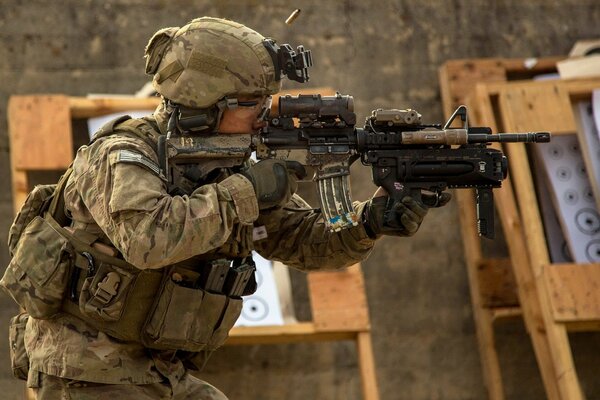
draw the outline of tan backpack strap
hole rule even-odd
[[[157,153],[157,146],[158,138],[161,134],[157,126],[147,119],[141,118],[132,118],[128,115],[125,115],[112,120],[103,125],[94,135],[90,143],[90,144],[101,138],[113,135],[125,135],[141,139],[147,144]]]
[[[115,128],[116,126],[121,124],[124,122],[132,119],[132,117],[128,115],[125,115],[114,119],[104,124],[93,136],[90,142],[90,144],[99,139],[105,137],[109,136],[114,134]]]
[[[161,134],[150,122],[144,119],[130,119],[119,124],[115,129],[117,134],[121,134],[124,133],[131,136],[136,137],[142,140],[152,148],[157,153],[157,147],[158,139]]]

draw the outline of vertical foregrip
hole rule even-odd
[[[358,225],[358,217],[354,211],[350,195],[350,189],[349,174],[341,173],[337,173],[317,174],[316,178],[318,195],[323,216],[327,229],[335,232]]]
[[[493,193],[492,188],[477,188],[476,191],[477,221],[479,235],[490,239],[494,239],[494,210]]]

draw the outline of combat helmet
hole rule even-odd
[[[229,20],[207,17],[201,17],[193,20],[182,28],[165,28],[155,33],[146,47],[146,73],[153,75],[153,86],[159,94],[177,104],[196,109],[209,107],[227,96],[263,96],[277,93],[281,87],[281,75],[277,72],[274,60],[264,43],[266,39],[259,33],[241,24]]]

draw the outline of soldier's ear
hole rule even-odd
[[[152,75],[156,73],[165,52],[173,37],[180,28],[178,27],[170,27],[168,28],[164,28],[156,32],[149,41],[145,49],[146,66],[145,70],[146,74]]]

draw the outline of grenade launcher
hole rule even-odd
[[[390,205],[408,195],[420,200],[422,190],[439,195],[448,188],[474,188],[476,193],[478,231],[481,236],[493,239],[494,225],[493,188],[498,188],[507,176],[507,159],[501,151],[487,147],[490,142],[550,142],[550,132],[492,134],[489,127],[468,127],[467,107],[459,106],[445,125],[421,123],[421,114],[414,110],[377,109],[367,118],[364,127],[357,129],[352,96],[338,94],[334,96],[308,95],[280,97],[278,115],[269,119],[268,126],[252,138],[252,147],[258,159],[275,158],[299,163],[308,171],[313,171],[312,178],[316,182],[321,209],[328,230],[338,231],[358,224],[358,218],[353,209],[350,194],[349,169],[351,164],[359,158],[364,165],[371,166],[374,185],[383,187],[389,193]],[[462,120],[462,128],[450,128],[457,116]]]

